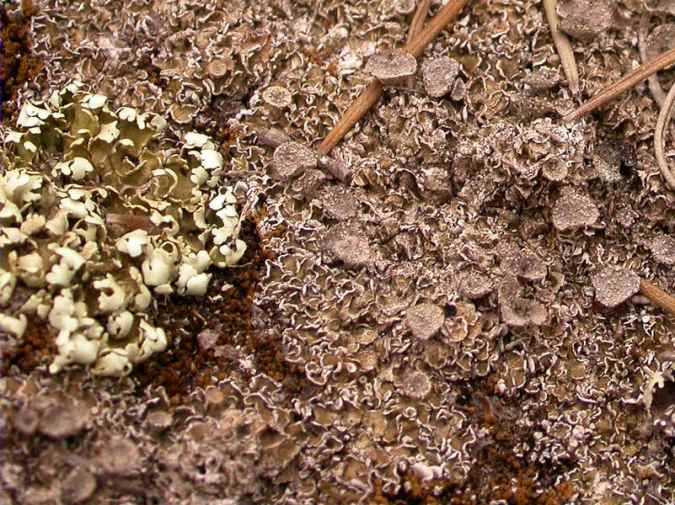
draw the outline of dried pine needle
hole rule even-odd
[[[405,46],[406,50],[416,57],[421,56],[428,44],[453,20],[457,17],[470,0],[454,0],[445,5],[431,20],[421,33]]]
[[[381,97],[383,90],[382,84],[374,79],[348,109],[321,143],[318,149],[320,155],[327,155],[349,131],[370,109]],[[417,58],[421,55],[427,46],[451,21],[457,17],[470,0],[450,0],[437,14],[430,22],[404,49]]]
[[[640,279],[640,290],[641,294],[648,298],[653,304],[667,311],[673,316],[675,316],[675,298],[645,279]]]
[[[666,127],[670,124],[671,117],[673,112],[673,104],[675,101],[675,83],[666,96],[660,111],[654,135],[654,142],[656,161],[663,176],[671,190],[675,191],[675,174],[671,170],[665,157],[664,148],[664,140]]]
[[[414,14],[410,26],[407,39],[407,44],[410,44],[414,39],[422,30],[430,8],[431,0],[420,0],[420,1]],[[415,76],[412,76],[407,79],[406,83],[408,88],[414,88]]]
[[[559,30],[559,19],[556,10],[557,0],[543,0],[543,4],[547,20],[550,26],[551,33],[555,46],[560,58],[562,67],[568,81],[571,90],[574,94],[578,93],[579,87],[579,80],[577,67],[575,57],[568,36]]]
[[[675,48],[661,54],[653,60],[643,65],[632,71],[613,84],[609,86],[575,110],[562,117],[564,122],[574,121],[587,114],[603,106],[624,92],[632,88],[640,82],[659,71],[675,63]]]
[[[424,28],[424,23],[426,20],[431,3],[431,0],[420,0],[419,4],[414,14],[410,27],[406,43],[410,44],[415,38]]]
[[[383,86],[378,80],[374,79],[348,109],[321,143],[318,149],[319,155],[327,155],[340,141],[349,131],[370,109],[377,102],[381,96],[383,91]]]

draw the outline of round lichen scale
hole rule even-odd
[[[273,157],[273,176],[279,180],[288,180],[296,177],[305,171],[316,167],[318,160],[316,154],[305,146],[297,142],[286,142],[278,147],[275,151]]]
[[[365,71],[385,84],[396,84],[409,77],[415,74],[417,70],[417,62],[414,56],[401,49],[390,50],[372,55],[366,64]]]
[[[445,315],[442,308],[434,304],[424,303],[411,308],[406,313],[405,320],[408,328],[412,332],[413,336],[421,340],[427,340],[436,334],[441,328],[445,320]]]

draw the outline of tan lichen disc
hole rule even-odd
[[[603,305],[609,308],[615,307],[626,301],[640,290],[640,279],[638,275],[633,272],[623,268],[612,266],[607,266],[592,276],[592,284],[596,291],[596,299]]]

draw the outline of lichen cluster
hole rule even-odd
[[[0,306],[8,307],[17,282],[31,288],[30,298],[14,313],[0,313],[0,328],[21,339],[29,318],[38,317],[57,331],[58,354],[49,368],[53,373],[72,363],[90,366],[94,374],[119,375],[129,373],[134,363],[142,362],[168,346],[166,332],[155,323],[156,298],[174,293],[189,296],[205,295],[211,278],[210,266],[222,268],[235,264],[247,249],[245,243],[237,238],[239,218],[231,188],[220,185],[224,169],[222,156],[207,136],[189,131],[178,146],[164,139],[166,123],[162,117],[128,108],[110,110],[107,97],[85,92],[77,82],[50,96],[48,103],[25,103],[17,120],[18,130],[6,131],[6,167],[0,174],[0,258]]]

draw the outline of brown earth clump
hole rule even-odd
[[[149,385],[164,386],[173,402],[179,403],[184,395],[196,387],[205,387],[229,375],[237,366],[239,355],[234,346],[248,342],[253,330],[251,319],[254,295],[264,260],[253,225],[247,222],[242,229],[242,238],[247,242],[247,251],[238,266],[222,270],[214,270],[212,283],[206,296],[202,298],[186,298],[175,295],[160,301],[161,325],[167,329],[172,345],[156,359],[137,365],[132,375],[137,378],[142,387]],[[217,336],[215,343],[206,349],[200,346],[199,335],[206,330]]]
[[[43,68],[41,60],[32,52],[32,45],[30,31],[30,19],[40,11],[32,0],[22,0],[21,7],[9,15],[4,5],[0,5],[0,19],[2,47],[2,52],[0,68],[0,103],[2,103],[2,111],[0,117],[6,117],[10,120],[18,111],[16,100],[18,91],[24,83],[33,81]]]

